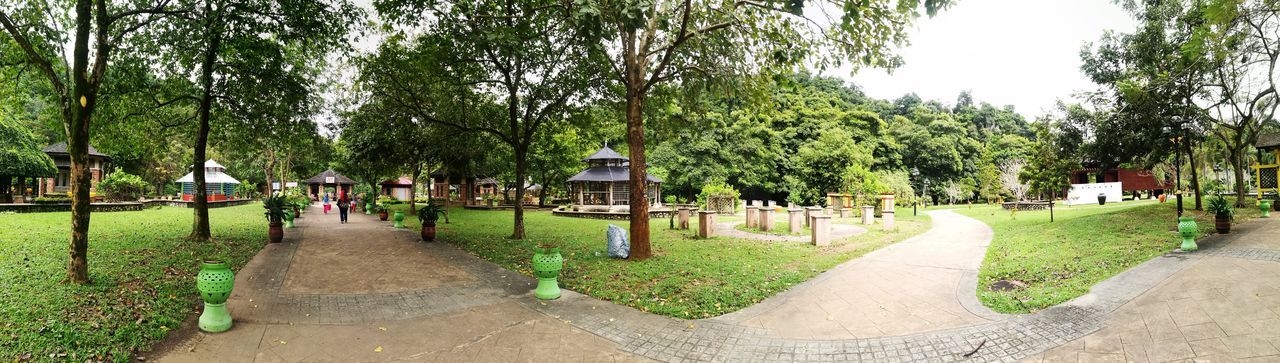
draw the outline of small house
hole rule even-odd
[[[56,143],[42,149],[53,160],[58,172],[54,177],[43,179],[39,186],[38,195],[42,196],[56,194],[66,195],[70,190],[70,177],[71,161],[66,143]],[[110,157],[97,151],[91,144],[88,148],[88,158],[91,186],[90,185],[91,195],[97,195],[97,187],[104,177],[105,164],[110,161]]]

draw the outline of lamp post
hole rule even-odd
[[[913,167],[910,173],[911,173],[911,177],[913,181],[919,178],[919,173],[918,168]],[[913,202],[913,216],[917,216],[917,206],[919,203],[919,198],[915,198],[917,199]]]

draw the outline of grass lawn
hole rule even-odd
[[[191,231],[192,209],[168,207],[134,212],[96,213],[92,214],[88,259],[91,284],[84,286],[65,284],[71,213],[0,214],[0,360],[16,361],[25,359],[82,362],[88,360],[125,361],[164,337],[169,330],[179,327],[188,316],[199,309],[194,279],[201,259],[214,256],[226,259],[234,270],[239,270],[266,242],[267,226],[259,204],[209,210],[215,243],[192,243],[182,240]]]
[[[751,233],[784,236],[808,236],[812,232],[808,226],[802,226],[801,230],[794,233],[789,232],[790,224],[788,217],[784,212],[780,221],[776,213],[774,217],[775,221],[772,231],[764,231],[759,228],[753,227],[747,227],[745,222],[734,226],[735,229]],[[739,219],[743,218],[735,218]]]
[[[924,231],[929,226],[926,217],[901,217],[897,219],[898,231],[891,233],[874,231],[820,248],[800,242],[771,242],[720,237],[700,240],[694,237],[698,221],[691,220],[691,230],[670,230],[666,218],[650,220],[655,257],[641,262],[607,258],[605,235],[607,225],[612,223],[627,229],[628,221],[609,221],[555,216],[546,211],[526,212],[527,239],[521,241],[509,240],[512,222],[512,211],[482,211],[450,208],[450,224],[438,223],[438,239],[458,246],[476,255],[523,274],[532,275],[530,262],[535,244],[546,243],[560,245],[567,265],[559,280],[563,287],[595,297],[654,313],[682,318],[705,318],[720,315],[747,307],[850,259]],[[406,225],[413,229],[420,228],[416,217],[406,215]],[[393,208],[406,209],[405,204]]]
[[[1176,223],[1176,205],[1172,201],[1165,203],[1147,200],[1123,202],[1119,204],[1066,206],[1060,204],[1054,209],[1055,222],[1049,223],[1049,211],[1022,211],[1012,214],[996,205],[957,209],[958,213],[979,219],[993,228],[995,234],[979,274],[978,296],[983,303],[994,310],[1006,313],[1028,313],[1052,306],[1085,294],[1095,284],[1152,258],[1177,248],[1181,241],[1171,229]],[[1188,215],[1196,218],[1202,236],[1213,233],[1213,215],[1192,209],[1194,201],[1184,200]],[[991,283],[1006,279],[1024,282],[1027,286],[1016,290],[999,292],[990,290]],[[1259,217],[1258,208],[1236,208],[1236,222]]]

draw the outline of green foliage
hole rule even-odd
[[[1071,139],[1066,138],[1060,130],[1060,123],[1047,120],[1034,125],[1037,138],[1032,148],[1031,156],[1019,177],[1029,185],[1032,192],[1052,195],[1066,189],[1070,185],[1068,178],[1072,170],[1078,169],[1080,165],[1072,150],[1076,146]]]
[[[150,187],[141,177],[121,171],[110,174],[100,182],[99,189],[105,192],[108,199],[118,201],[135,201],[143,195]]]
[[[5,141],[0,143],[0,176],[50,177],[57,173],[54,163],[50,157],[42,151],[40,146],[36,144],[30,132],[24,127],[5,115],[0,114],[0,139]]]
[[[728,200],[735,204],[734,206],[729,206],[730,210],[736,209],[736,204],[740,196],[740,192],[727,184],[723,183],[709,183],[703,185],[697,199],[699,206],[703,209],[709,209],[721,207],[722,206],[712,206],[708,205],[709,200],[718,200],[723,201]]]
[[[1229,201],[1223,195],[1218,195],[1210,199],[1206,211],[1212,213],[1216,216],[1224,216],[1229,218],[1233,216],[1234,209]]]
[[[427,205],[418,209],[417,214],[419,221],[423,224],[430,224],[434,225],[441,215],[447,215],[447,210],[443,207],[429,202]]]
[[[289,197],[279,194],[273,194],[262,199],[263,207],[266,211],[264,213],[270,224],[279,224],[283,222],[286,206],[290,204]]]
[[[193,278],[198,272],[200,259],[217,258],[227,261],[232,270],[239,271],[267,242],[266,230],[256,218],[256,205],[210,209],[213,231],[218,243],[192,243],[183,239],[193,223],[189,208],[163,207],[132,212],[93,213],[90,285],[66,284],[66,249],[49,247],[66,245],[71,222],[68,212],[14,214],[0,217],[0,256],[6,256],[0,267],[0,288],[7,292],[0,295],[0,345],[0,355],[9,361],[28,353],[37,361],[86,360],[116,362],[134,361],[141,354],[154,361],[152,354],[143,354],[183,325],[197,310],[193,310],[199,300]]]
[[[856,186],[859,192],[867,190],[874,194],[880,188],[869,170],[872,160],[871,148],[866,145],[853,142],[851,133],[843,129],[836,128],[823,131],[816,139],[801,146],[792,161],[796,169],[794,175],[789,176],[790,192],[809,205],[819,203],[827,192],[850,192]]]
[[[69,195],[61,194],[46,194],[45,196],[34,198],[33,202],[36,204],[71,204],[71,199]]]

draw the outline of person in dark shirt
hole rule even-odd
[[[341,223],[343,224],[347,223],[348,218],[348,214],[349,208],[351,204],[349,200],[345,193],[339,198],[337,205],[339,211]]]

